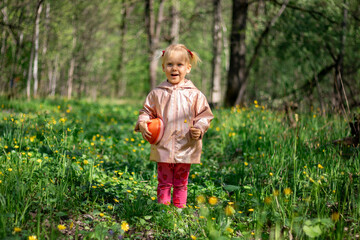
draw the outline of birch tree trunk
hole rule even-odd
[[[76,43],[77,39],[75,35],[73,38],[72,47],[72,57],[70,62],[70,66],[68,74],[67,89],[67,98],[70,99],[71,99],[73,87],[74,70],[75,66],[75,53]]]
[[[39,5],[37,11],[35,25],[35,30],[34,49],[34,68],[33,72],[34,80],[34,97],[37,97],[38,87],[39,80],[38,79],[38,61],[39,43],[39,31],[40,19],[40,15],[42,11],[42,1],[39,1]]]
[[[221,7],[221,0],[213,0],[214,13],[213,14],[214,18],[213,23],[213,49],[212,72],[212,79],[211,100],[211,104],[216,107],[220,104],[221,100],[221,65],[222,43],[222,23],[221,18],[222,20]]]
[[[156,88],[156,74],[158,59],[156,56],[156,50],[158,49],[159,41],[161,30],[161,26],[163,19],[164,0],[160,0],[157,21],[155,22],[154,4],[154,0],[147,0],[145,6],[145,23],[148,35],[149,48],[150,58],[149,72],[150,78],[150,85],[151,89]]]

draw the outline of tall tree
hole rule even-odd
[[[213,37],[213,49],[212,72],[212,81],[211,96],[210,101],[213,106],[218,106],[221,101],[221,65],[222,43],[222,13],[221,0],[213,0]]]

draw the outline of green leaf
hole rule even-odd
[[[57,212],[55,215],[59,217],[67,216],[68,214],[64,212]]]
[[[319,225],[311,226],[304,225],[303,228],[303,229],[305,233],[308,237],[313,238],[320,236],[322,234],[321,227],[320,229]]]
[[[231,185],[226,185],[225,184],[224,189],[230,192],[237,191],[235,190],[240,190],[240,187],[239,186]]]

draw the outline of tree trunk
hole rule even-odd
[[[5,54],[7,46],[6,45],[7,36],[7,32],[5,28],[3,28],[2,35],[1,51],[0,68],[5,70],[5,62],[6,56]],[[3,15],[3,21],[6,25],[8,22],[7,8],[6,6],[2,8],[1,11]],[[5,71],[1,74],[0,79],[0,86],[7,83],[8,78],[5,73]],[[6,0],[5,3],[3,4],[6,4]],[[3,87],[2,90],[4,90]]]
[[[213,49],[212,72],[212,80],[211,99],[210,104],[215,107],[219,105],[221,101],[221,65],[222,43],[222,24],[221,20],[222,16],[221,11],[221,0],[213,0],[213,4],[214,10],[213,14],[214,18],[213,23]]]
[[[32,47],[31,50],[29,65],[28,73],[27,84],[27,95],[28,101],[31,97],[31,82],[33,74],[32,73],[33,65],[34,51],[34,47]]]
[[[40,19],[40,15],[42,11],[42,1],[39,1],[39,5],[37,11],[36,19],[35,24],[35,31],[34,50],[34,68],[33,72],[34,80],[34,97],[36,98],[37,96],[39,80],[38,79],[38,61],[39,43],[39,31]]]
[[[76,37],[74,36],[72,44],[72,50],[73,48],[72,54],[72,58],[70,64],[69,72],[68,73],[67,90],[67,98],[70,99],[71,99],[73,86],[73,79],[74,75],[75,61],[76,41]]]
[[[179,8],[180,10],[180,5],[179,0],[172,0],[171,13],[172,17],[171,36],[171,43],[174,44],[178,43],[179,41],[180,20],[180,13]]]
[[[269,21],[268,22],[265,28],[260,36],[256,45],[252,56],[249,62],[248,66],[245,67],[244,74],[238,94],[235,102],[234,105],[242,105],[245,92],[247,85],[247,81],[250,70],[254,63],[258,55],[258,53],[263,41],[276,21],[282,14],[286,8],[288,3],[289,3],[289,0],[284,0],[282,6],[275,16]]]
[[[155,23],[154,2],[153,0],[148,0],[146,1],[145,10],[145,23],[148,35],[149,48],[150,58],[149,72],[150,78],[150,85],[151,89],[155,88],[156,86],[156,73],[158,61],[158,59],[156,56],[156,51],[158,47],[161,30],[161,26],[163,19],[164,0],[160,0],[159,10],[158,11],[157,22]]]
[[[54,67],[49,67],[49,71],[48,75],[49,79],[49,90],[50,96],[55,96],[56,88],[58,73],[58,64],[59,55],[56,55],[55,60]]]
[[[246,54],[246,46],[245,41],[248,4],[248,0],[233,0],[232,26],[230,40],[230,64],[228,73],[227,86],[225,101],[225,106],[233,106],[237,98],[240,88],[245,82],[245,78],[246,64],[245,60]]]
[[[333,106],[335,110],[339,110],[341,109],[345,110],[344,107],[344,100],[345,96],[342,81],[343,77],[344,61],[344,55],[346,39],[346,35],[347,19],[348,15],[347,0],[343,0],[343,18],[342,25],[341,23],[342,29],[340,39],[340,49],[339,54],[337,60],[337,65],[335,69],[334,84],[334,88]]]
[[[133,4],[129,6],[129,4],[128,0],[123,0],[122,3],[122,8],[123,10],[122,14],[122,18],[120,26],[120,43],[119,54],[117,70],[118,72],[117,76],[115,80],[115,96],[118,97],[122,97],[126,92],[127,83],[126,78],[123,77],[124,73],[124,59],[126,47],[126,43],[125,38],[127,31],[128,27],[127,18],[131,13],[133,10],[135,5]]]

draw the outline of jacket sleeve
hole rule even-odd
[[[137,119],[136,125],[134,130],[137,132],[141,131],[140,130],[139,127],[139,123],[142,122],[152,119],[156,118],[156,116],[155,101],[153,92],[150,92],[146,98],[142,108],[139,112],[138,121]]]
[[[201,130],[201,134],[200,138],[202,138],[202,137],[209,127],[211,121],[214,117],[205,96],[201,93],[200,93],[197,99],[195,106],[195,117],[193,122],[193,126],[200,129]]]

